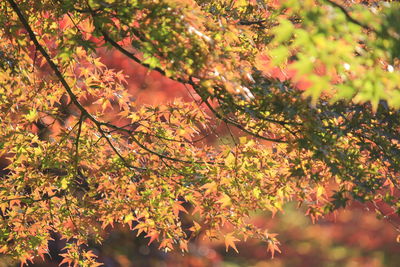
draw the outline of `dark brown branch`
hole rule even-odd
[[[181,78],[171,77],[167,76],[165,71],[160,68],[156,67],[157,68],[152,68],[150,65],[145,63],[137,57],[136,58],[135,54],[125,49],[115,41],[103,30],[101,30],[101,32],[104,38],[104,40],[110,44],[119,51],[123,54],[137,63],[149,69],[154,70],[160,73],[160,74],[180,83],[189,84],[189,81],[187,81]]]
[[[120,45],[107,34],[107,32],[102,29],[99,30],[103,36],[104,40],[110,44],[119,51],[126,56],[146,68],[154,70],[158,72],[162,75],[175,81],[179,82],[183,84],[188,84],[195,88],[196,84],[192,80],[193,76],[188,80],[183,79],[178,77],[171,77],[167,76],[165,71],[157,67],[153,69],[150,65],[145,63],[137,57],[134,53],[130,52],[124,48]],[[255,137],[260,138],[266,140],[265,137],[259,136],[245,129],[242,125],[231,120],[226,119],[222,119],[225,123],[228,123],[241,130]],[[214,114],[217,118],[221,119],[221,115],[216,113],[215,109],[210,109]],[[266,119],[267,120],[274,123],[278,123],[282,125],[286,123],[285,122]],[[93,18],[96,16],[95,12],[90,12]],[[275,139],[268,139],[269,141],[273,141],[273,143]],[[266,21],[263,20],[257,23],[262,23]],[[140,37],[138,33],[136,33],[136,36]],[[275,142],[282,142],[281,140]],[[287,127],[284,128],[287,129]]]
[[[284,140],[280,139],[275,139],[262,136],[252,132],[247,129],[242,125],[222,115],[216,110],[212,107],[212,105],[207,101],[209,100],[202,98],[203,101],[207,106],[210,110],[217,118],[226,123],[234,126],[244,132],[248,134],[257,138],[262,139],[268,141],[280,143],[288,143]],[[196,92],[197,94],[201,95],[193,81],[190,82],[190,83]]]
[[[85,116],[96,125],[99,131],[109,144],[113,150],[121,159],[126,164],[127,164],[126,160],[122,156],[112,144],[111,140],[107,137],[101,127],[103,125],[110,126],[110,124],[100,122],[93,117],[80,103],[76,96],[58,68],[52,60],[50,56],[37,40],[36,36],[16,3],[12,0],[7,0],[16,13],[38,51],[42,54],[60,81],[70,97],[72,102],[76,105],[81,112]],[[223,121],[232,125],[246,133],[261,139],[275,142],[284,143],[287,142],[280,139],[273,139],[257,135],[250,131],[240,124],[225,117],[220,114],[206,101],[206,104],[215,115],[215,116]],[[123,48],[103,31],[102,33],[106,41],[107,41],[121,52],[138,63],[148,68],[150,67],[137,58],[136,56]],[[188,161],[182,160],[163,155],[149,149],[142,144],[133,136],[133,139],[138,146],[150,153],[152,153],[160,157],[170,160],[187,163],[195,163]],[[187,84],[191,84],[194,88],[197,85],[191,80],[187,82],[177,77],[176,81]],[[165,76],[166,76],[165,71],[156,67],[155,70]],[[128,163],[127,167],[132,168]]]
[[[40,44],[37,39],[36,36],[22,13],[19,9],[16,3],[12,0],[7,0],[17,14],[20,20],[37,49],[39,50],[50,66],[55,73],[57,77],[60,81],[70,97],[72,102],[76,105],[81,112],[82,116],[89,118],[97,127],[100,133],[106,140],[112,149],[122,161],[128,168],[138,169],[139,168],[130,165],[126,160],[119,152],[105,133],[102,128],[102,126],[106,126],[123,131],[131,133],[129,130],[117,127],[111,124],[98,121],[82,106],[76,96],[67,82],[60,71],[44,48]],[[201,163],[197,162],[183,160],[175,158],[160,154],[148,148],[142,144],[132,135],[131,136],[132,138],[137,145],[146,151],[159,157],[170,160],[185,163]]]
[[[118,50],[125,55],[136,62],[145,67],[151,69],[149,65],[144,63],[133,54],[122,47],[105,33],[106,32],[102,31],[103,36],[107,42],[108,42]],[[246,132],[258,138],[260,138],[266,140],[263,137],[254,135],[254,133],[248,131],[241,125],[231,120],[225,119],[221,119],[223,117],[213,109],[210,109],[218,119],[220,119],[225,122],[230,124],[241,130]],[[180,78],[169,77],[167,76],[166,75],[165,71],[159,68],[154,68],[152,69],[167,77],[178,82],[191,85],[193,88],[197,86],[192,80],[187,81]],[[273,123],[277,123],[281,125],[286,124],[293,124],[289,122],[288,122],[272,120],[265,118],[265,120],[267,120]],[[269,141],[273,141],[275,139],[269,139]],[[199,94],[197,90],[195,91]]]
[[[264,23],[268,21],[265,19],[262,20],[252,21],[242,20],[238,22],[239,25],[248,26],[255,25],[260,26],[264,26]]]
[[[81,115],[78,124],[78,128],[75,143],[75,154],[76,160],[75,165],[76,163],[76,169],[78,165],[79,148],[80,135],[81,135],[82,126],[84,119],[84,117],[82,113]]]
[[[252,21],[246,20],[240,20],[237,24],[241,26],[256,26],[260,29],[270,29],[279,25],[279,22],[272,20],[263,19],[259,20]],[[290,17],[287,19],[293,23],[291,24],[300,24],[302,20],[300,18],[296,17]]]
[[[7,199],[4,199],[0,201],[0,204],[9,202],[14,201],[20,201],[32,203],[49,200],[55,197],[61,197],[65,195],[65,191],[61,191],[57,192],[53,195],[50,196],[46,194],[42,198],[36,199],[35,199],[31,197],[24,196],[11,198]]]
[[[346,8],[339,4],[334,1],[330,0],[324,0],[332,6],[338,8],[345,16],[348,21],[361,27],[367,30],[371,31],[376,32],[375,29],[373,29],[369,26],[359,21],[352,17],[350,13],[346,10]]]
[[[102,123],[95,119],[80,103],[76,96],[58,68],[42,45],[38,41],[35,34],[16,3],[12,0],[7,0],[17,15],[20,21],[27,32],[30,38],[34,44],[36,48],[42,55],[46,60],[49,65],[67,92],[70,97],[72,102],[76,105],[81,112],[81,116],[84,116],[94,123],[101,134],[107,141],[113,150],[121,159],[128,168],[138,169],[134,167],[127,163],[120,153],[118,152],[109,139],[105,134],[101,127]]]
[[[79,102],[69,85],[66,81],[61,73],[58,68],[52,60],[50,56],[46,51],[40,44],[37,39],[36,36],[16,3],[12,0],[7,0],[12,7],[14,11],[17,15],[20,21],[24,27],[35,46],[37,50],[41,53],[54,72],[57,77],[60,81],[70,97],[72,102],[78,107],[78,109],[90,119],[96,121],[86,110]]]
[[[122,47],[105,33],[106,32],[102,31],[103,36],[107,42],[108,42],[118,50],[125,55],[136,62],[145,67],[151,69],[149,65],[144,63],[133,54]],[[275,142],[282,142],[282,140],[266,138],[261,136],[257,136],[253,133],[247,130],[241,125],[237,123],[222,116],[212,108],[211,109],[207,102],[206,104],[218,119],[220,119],[226,123],[228,123],[243,131],[256,137],[262,139]],[[192,87],[196,87],[197,85],[191,80],[187,81],[180,78],[169,77],[167,76],[166,75],[165,71],[159,68],[154,68],[152,69],[167,77],[171,79],[179,82],[184,84],[188,84],[192,86]],[[281,125],[285,123],[286,122],[278,121],[271,121],[273,122],[281,124]],[[199,94],[197,90],[195,91]]]
[[[109,123],[101,123],[101,124],[110,128],[112,128],[118,131],[124,132],[129,134],[129,135],[132,139],[139,147],[148,152],[159,157],[160,158],[183,163],[191,163],[189,164],[197,163],[204,164],[202,163],[215,164],[215,162],[192,161],[184,160],[164,155],[152,150],[145,146],[141,143],[139,141],[134,135],[132,131],[124,128],[119,127]]]
[[[207,106],[213,113],[216,117],[226,123],[230,124],[234,126],[245,133],[246,133],[257,138],[268,141],[280,143],[287,143],[287,141],[280,139],[282,138],[278,139],[270,138],[259,135],[250,131],[240,124],[230,119],[225,117],[215,110],[207,100],[204,101],[204,102]]]
[[[102,137],[104,137],[111,148],[117,155],[125,165],[129,168],[142,170],[142,168],[135,167],[129,164],[123,156],[119,152],[104,132],[102,128],[103,125],[108,127],[117,128],[122,131],[130,132],[129,130],[116,127],[117,126],[107,123],[101,122],[95,119],[80,103],[76,96],[67,82],[60,71],[44,48],[40,44],[37,39],[33,31],[22,13],[19,9],[16,3],[12,0],[7,0],[17,14],[20,20],[34,44],[37,49],[43,56],[52,69],[55,73],[57,77],[60,81],[70,97],[72,102],[76,105],[81,112],[82,116],[89,118],[97,127]],[[197,162],[183,160],[175,158],[160,154],[148,148],[142,144],[132,135],[131,136],[132,138],[137,145],[146,151],[159,157],[162,158],[178,162],[187,163],[201,163]]]

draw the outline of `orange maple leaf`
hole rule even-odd
[[[232,233],[230,233],[225,236],[225,240],[226,252],[228,251],[229,247],[231,247],[238,253],[239,253],[236,247],[235,242],[236,241],[241,241],[235,237],[234,237]]]
[[[150,237],[150,239],[148,245],[150,245],[153,241],[157,239],[158,241],[159,233],[154,231],[149,233],[144,237]]]
[[[274,258],[275,251],[279,252],[280,254],[281,252],[281,250],[279,248],[277,243],[273,242],[268,241],[270,242],[268,242],[267,251],[271,252],[271,258]]]
[[[188,252],[188,242],[185,240],[180,240],[179,242],[179,246],[183,253],[184,252]]]
[[[181,211],[185,213],[188,213],[186,209],[180,204],[184,202],[180,201],[177,201],[179,202],[175,202],[172,207],[173,208],[173,212],[175,216],[178,216],[179,215],[179,211]]]

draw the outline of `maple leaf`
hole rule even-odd
[[[59,255],[63,257],[63,259],[59,264],[59,266],[62,266],[64,264],[68,264],[68,266],[72,266],[72,265],[74,262],[74,260],[68,257],[68,254],[61,254]]]
[[[105,66],[100,60],[100,58],[94,58],[93,61],[94,66],[98,67],[98,68],[102,69],[106,68],[106,64]]]
[[[163,240],[162,240],[159,246],[159,249],[162,248],[169,250],[172,250],[173,249],[173,245],[172,244],[173,240],[168,238]]]
[[[268,250],[271,254],[271,258],[275,258],[274,257],[275,252],[277,252],[281,253],[281,250],[279,248],[280,243],[276,238],[276,236],[279,234],[265,232],[266,237],[267,241],[267,252]]]
[[[28,114],[25,115],[25,117],[29,122],[33,122],[37,120],[39,117],[39,115],[36,109],[31,109],[33,110],[30,110]]]
[[[173,212],[175,216],[178,216],[179,215],[179,211],[181,211],[185,213],[188,213],[188,211],[180,204],[184,202],[180,201],[177,201],[179,202],[175,202],[172,207],[173,208]]]
[[[224,240],[225,238],[226,253],[230,247],[234,249],[237,253],[239,253],[236,247],[235,242],[237,241],[241,241],[232,235],[234,234],[232,233],[230,233],[226,235],[225,236]]]
[[[194,232],[199,232],[201,228],[201,225],[195,221],[193,221],[193,223],[194,225],[187,230]]]
[[[230,153],[229,153],[225,160],[225,164],[230,167],[233,167],[235,164],[237,159],[236,158],[234,154]]]
[[[0,247],[0,253],[6,253],[8,250],[8,246],[6,245],[2,245],[4,246]]]
[[[45,260],[45,256],[46,254],[50,256],[50,253],[47,247],[48,246],[42,246],[40,247],[39,247],[37,252],[40,257],[41,257],[44,262]]]
[[[84,258],[85,257],[88,258],[97,258],[98,256],[94,254],[92,250],[90,250],[83,253]]]
[[[138,232],[136,236],[139,236],[143,231],[144,233],[147,227],[144,223],[140,223],[136,225],[132,230],[137,230]]]
[[[131,230],[132,228],[132,223],[135,219],[135,216],[131,213],[127,214],[124,218],[124,223],[127,223],[129,226]]]
[[[184,252],[188,252],[188,241],[184,240],[180,240],[179,242],[179,246],[183,253]]]
[[[217,203],[221,203],[221,207],[223,208],[229,206],[233,205],[232,204],[231,198],[226,194],[223,194],[221,198],[217,201]]]
[[[217,192],[218,188],[218,184],[216,182],[212,181],[212,182],[206,184],[201,187],[202,189],[206,189],[205,194],[206,195],[208,195],[212,193]]]
[[[281,253],[281,251],[278,246],[275,242],[268,242],[267,248],[267,252],[268,250],[271,254],[271,258],[275,258],[274,257],[275,252],[277,252]]]
[[[144,237],[149,237],[150,239],[148,243],[149,246],[154,240],[158,240],[159,234],[158,232],[154,231],[153,231],[149,233]]]
[[[195,215],[197,213],[201,216],[203,212],[203,208],[201,206],[197,205],[197,207],[196,205],[192,211],[192,215]]]

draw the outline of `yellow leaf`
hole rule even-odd
[[[195,221],[193,221],[194,225],[195,226],[193,226],[187,230],[194,232],[199,232],[201,228],[200,224],[199,224]]]
[[[255,187],[252,191],[254,197],[258,199],[260,197],[261,191],[258,187]]]
[[[233,166],[234,165],[236,161],[236,157],[231,153],[229,153],[225,160],[225,164],[229,167],[229,166]]]
[[[93,60],[93,64],[97,67],[100,68],[104,68],[106,67],[102,62],[101,63],[99,58],[98,58],[94,58]]]
[[[69,183],[67,179],[63,178],[61,181],[61,188],[63,189],[67,189]]]
[[[216,192],[218,187],[217,183],[213,182],[205,184],[200,188],[205,189],[206,189],[205,196],[211,193]]]
[[[98,256],[94,254],[92,250],[90,250],[88,251],[83,254],[85,258],[97,258]]]
[[[325,190],[322,186],[318,186],[316,192],[316,196],[319,197],[325,192]]]
[[[127,223],[130,227],[131,229],[132,227],[132,221],[136,220],[135,219],[135,218],[132,213],[129,214],[124,217],[124,223]]]
[[[39,117],[39,115],[36,109],[32,109],[32,111],[31,109],[27,115],[25,115],[25,118],[30,122],[32,122],[36,121]]]
[[[239,140],[240,144],[245,144],[247,141],[247,137],[239,137]]]
[[[218,203],[220,203],[222,208],[229,206],[233,205],[232,204],[231,199],[228,195],[224,194],[223,195],[217,202]]]

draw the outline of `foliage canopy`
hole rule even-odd
[[[83,246],[91,240],[102,242],[104,229],[115,224],[126,224],[166,250],[177,248],[186,251],[189,241],[201,232],[211,238],[220,238],[219,231],[223,225],[231,224],[233,231],[223,236],[226,246],[236,250],[235,242],[249,237],[263,239],[272,255],[279,250],[277,236],[247,223],[253,210],[278,212],[286,202],[293,200],[306,207],[313,220],[344,206],[351,200],[384,204],[400,214],[399,186],[400,150],[399,144],[400,68],[400,5],[395,3],[364,3],[347,5],[339,1],[321,0],[285,1],[225,0],[7,0],[0,3],[0,155],[4,164],[0,182],[0,251],[24,262],[45,254],[53,231],[68,241],[63,262],[84,266],[96,266],[96,256]],[[117,50],[132,60],[185,85],[200,97],[200,103],[177,100],[172,103],[156,106],[136,105],[125,88],[125,75],[104,65],[97,53],[101,47]],[[209,146],[204,143],[204,135],[215,135],[215,121],[242,133],[228,144]],[[193,214],[190,226],[182,221],[185,213]]]

